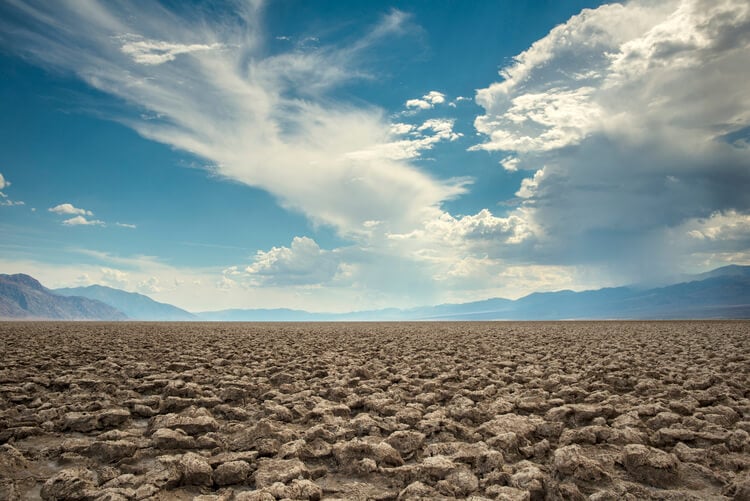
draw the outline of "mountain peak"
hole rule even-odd
[[[120,311],[102,302],[81,297],[65,297],[55,294],[42,285],[39,281],[26,274],[17,274],[13,275],[0,275],[0,318],[11,319],[44,319],[67,320],[123,320],[127,317]]]
[[[46,290],[44,286],[37,280],[29,275],[21,273],[9,275],[7,274],[0,274],[0,279],[4,280],[4,281],[42,291]]]

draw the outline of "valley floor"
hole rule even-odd
[[[530,500],[551,499],[750,499],[750,322],[693,322],[405,323],[212,324],[194,323],[0,323],[0,499],[208,499],[224,500],[325,499],[367,500],[416,499]]]

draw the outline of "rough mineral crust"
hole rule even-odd
[[[0,323],[0,500],[135,500],[268,501],[281,500],[585,500],[749,500],[750,494],[750,322],[662,322],[270,324]]]

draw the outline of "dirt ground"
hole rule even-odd
[[[411,499],[535,500],[750,499],[750,322],[377,323],[327,324],[51,323],[0,323],[0,499],[196,499],[239,500],[318,499],[380,500]]]

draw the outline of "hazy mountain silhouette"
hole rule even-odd
[[[567,290],[532,294],[515,300],[496,298],[460,304],[446,304],[406,309],[387,309],[337,314],[311,313],[300,310],[278,309],[238,309],[198,313],[199,318],[207,320],[251,321],[388,320],[546,320],[569,319],[643,319],[750,318],[750,266],[731,265],[693,276],[694,280],[656,288],[647,288],[638,286],[609,288],[578,292]]]
[[[686,319],[709,318],[750,318],[750,266],[730,265],[690,277],[684,282],[660,287],[642,287],[638,286],[607,288],[578,292],[567,290],[531,294],[516,300],[497,298],[458,304],[445,304],[404,309],[393,308],[345,313],[318,313],[289,309],[233,309],[198,313],[194,314],[168,304],[156,302],[147,296],[98,285],[49,291],[29,275],[0,275],[0,318],[90,319],[119,320],[127,317],[132,320],[277,321],[346,321],[461,320],[553,320],[576,319]]]
[[[101,301],[123,312],[129,319],[136,320],[188,321],[197,319],[196,315],[172,305],[158,302],[142,294],[129,292],[101,285],[92,285],[84,287],[54,289],[54,293],[65,296],[80,296]]]
[[[67,297],[56,294],[43,286],[35,279],[30,276],[23,274],[10,275],[0,274],[0,318],[11,319],[47,319],[70,320],[122,320],[126,318],[125,314],[109,305],[102,302],[82,297]]]

